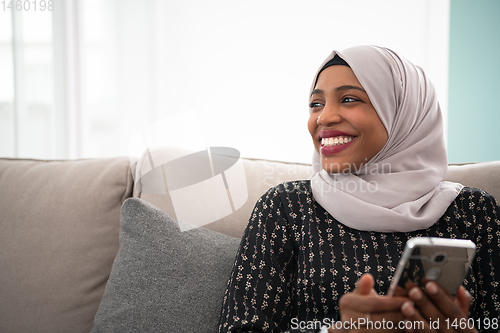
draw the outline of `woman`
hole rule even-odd
[[[244,235],[224,298],[219,328],[219,332],[316,332],[323,326],[322,331],[372,329],[367,325],[359,326],[362,318],[390,331],[410,331],[411,323],[421,322],[425,327],[413,327],[420,332],[449,332],[445,319],[463,321],[469,316],[479,320],[498,320],[500,313],[498,275],[493,267],[499,266],[500,227],[496,200],[483,191],[443,181],[448,166],[443,135],[442,117],[433,87],[422,70],[386,47],[362,46],[333,53],[327,58],[314,78],[310,94],[310,115],[308,126],[315,149],[313,164],[316,174],[309,180],[284,183],[272,188],[258,200]],[[424,290],[414,286],[394,297],[385,296],[407,239],[418,236],[472,239],[478,248],[476,259],[455,300],[435,283],[430,282]],[[456,327],[458,332],[475,332],[474,329]],[[390,321],[393,326],[380,326]],[[340,320],[343,325],[332,325]]]

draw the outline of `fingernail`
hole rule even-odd
[[[405,301],[407,302],[404,302],[401,309],[403,313],[407,316],[414,316],[415,314],[415,310],[413,306],[413,303],[409,301]]]
[[[427,282],[425,286],[426,292],[429,294],[434,295],[438,293],[438,288],[436,284],[432,282]]]
[[[415,301],[420,301],[422,298],[422,293],[419,289],[418,287],[413,287],[409,292],[409,296]]]

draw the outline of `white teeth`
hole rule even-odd
[[[329,138],[322,138],[321,143],[322,146],[332,146],[345,144],[352,141],[355,137],[334,137],[336,138],[331,137]]]

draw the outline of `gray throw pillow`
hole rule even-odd
[[[223,296],[240,241],[239,239],[220,234],[213,231],[201,228],[180,232],[177,223],[164,212],[138,198],[129,198],[124,203],[121,210],[120,249],[114,262],[101,304],[95,318],[93,333],[102,332],[108,333],[113,332],[216,332]]]

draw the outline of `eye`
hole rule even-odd
[[[343,103],[347,103],[358,102],[361,100],[351,97],[344,97],[341,102]]]
[[[310,108],[314,108],[324,106],[322,103],[316,102],[311,102],[309,105]]]

